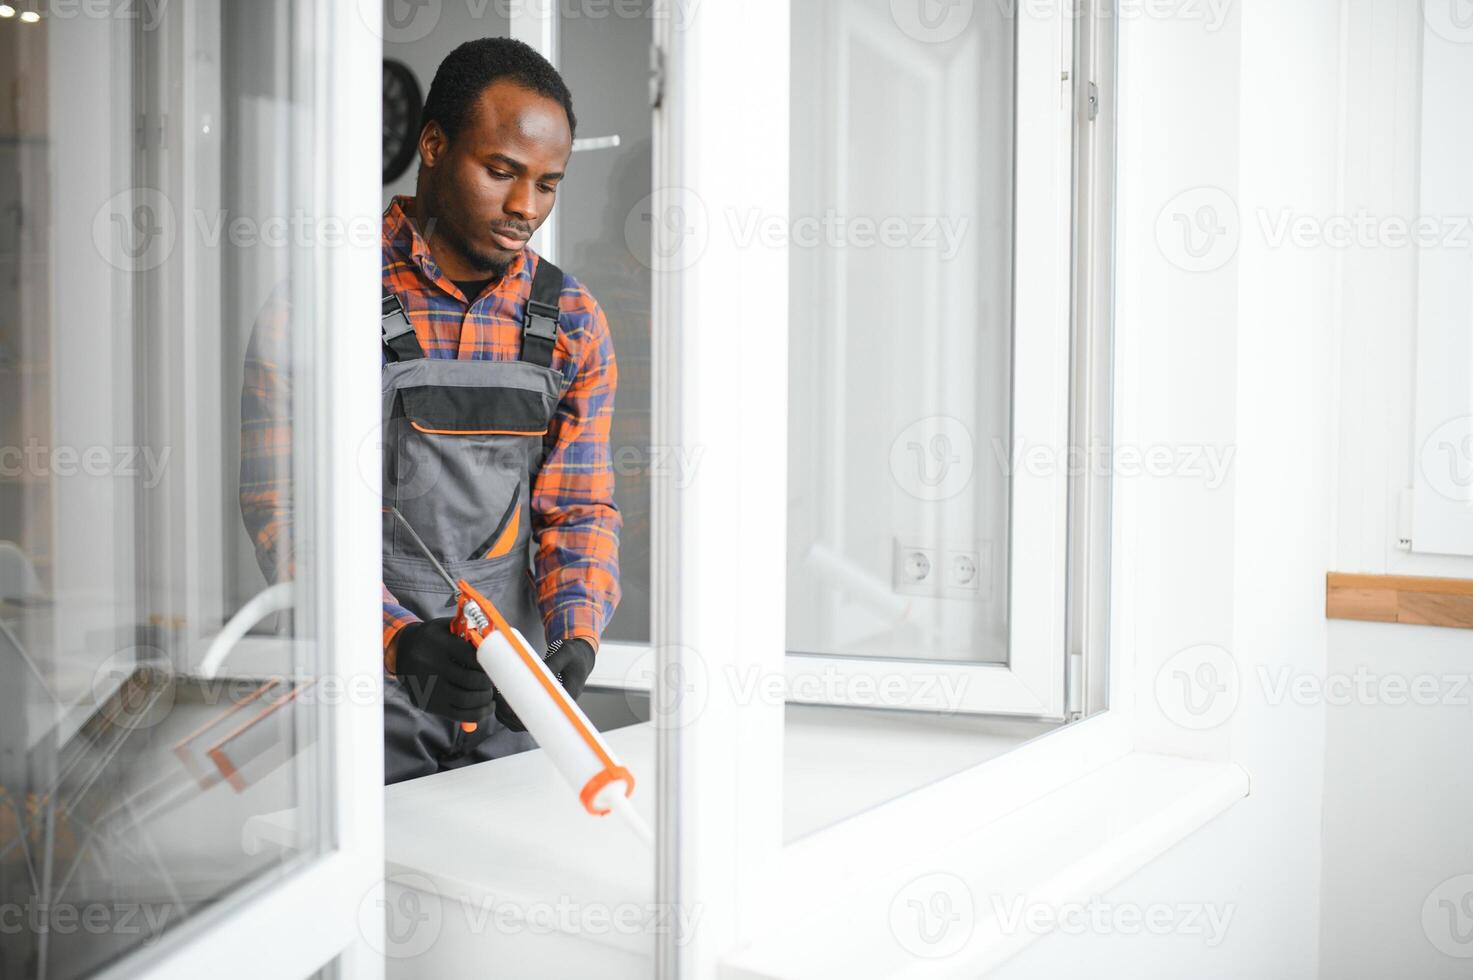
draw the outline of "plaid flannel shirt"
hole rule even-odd
[[[537,599],[549,641],[583,636],[596,646],[619,601],[618,541],[622,520],[615,504],[610,435],[618,372],[610,332],[601,308],[581,283],[565,273],[561,295],[562,315],[551,367],[563,376],[563,391],[544,440],[545,458],[532,486],[534,561]],[[523,312],[539,256],[525,247],[502,278],[475,297],[465,297],[441,271],[411,219],[412,198],[396,197],[384,216],[382,286],[398,295],[426,358],[516,360],[520,355]],[[291,568],[289,526],[290,403],[280,354],[285,316],[264,314],[255,329],[247,359],[242,401],[241,507],[268,580]],[[383,588],[383,641],[385,648],[401,628],[419,619]]]

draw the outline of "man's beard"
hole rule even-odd
[[[504,277],[515,257],[506,257],[502,255],[484,252],[476,248],[455,230],[447,227],[445,230],[453,245],[476,269],[494,279],[498,280]]]

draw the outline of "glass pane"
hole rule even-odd
[[[650,476],[653,465],[688,466],[677,454],[659,454],[651,446],[651,289],[648,223],[640,220],[652,189],[651,112],[648,99],[649,57],[656,5],[650,1],[587,10],[577,4],[533,5],[531,11],[558,11],[558,69],[574,98],[579,140],[598,140],[591,148],[577,147],[548,223],[557,229],[556,262],[586,285],[603,310],[613,336],[619,371],[619,385],[610,444],[616,476],[616,500],[624,522],[619,543],[621,603],[602,639],[648,643],[650,638]],[[460,43],[482,37],[510,36],[507,3],[396,6],[385,4],[384,57],[408,70],[423,101],[441,62]],[[406,96],[400,74],[385,74],[385,153],[418,136],[417,113],[402,112],[400,107],[419,104]],[[396,195],[414,195],[419,166],[417,154],[382,188],[385,208]],[[600,137],[618,136],[617,146]]]
[[[386,787],[385,855],[396,870],[383,884],[387,977],[396,978],[470,975],[652,977],[655,944],[672,920],[654,905],[654,852],[619,814],[592,817],[578,801],[581,790],[553,761],[567,756],[567,745],[545,740],[545,746],[396,782]],[[464,41],[509,35],[506,11],[528,23],[535,15],[557,16],[557,69],[571,94],[578,139],[599,142],[575,145],[552,210],[531,245],[584,285],[606,316],[617,358],[618,386],[610,446],[622,523],[619,552],[621,601],[603,640],[623,639],[649,641],[649,527],[650,277],[647,227],[627,218],[650,195],[651,139],[648,69],[653,22],[647,4],[604,5],[600,10],[574,4],[384,4],[385,56],[406,65],[427,95],[445,57]],[[653,732],[647,725],[647,698],[588,687],[576,699],[612,754],[634,776],[633,810],[652,825],[657,796]],[[384,188],[385,196],[413,193],[421,170],[418,159]],[[386,119],[393,94],[386,74]],[[472,808],[452,803],[451,799],[482,801]],[[477,841],[470,850],[455,842]]]
[[[617,404],[612,423],[611,447],[616,475],[616,500],[623,518],[620,545],[621,602],[604,638],[649,643],[651,636],[650,614],[651,470],[655,465],[681,465],[686,461],[674,454],[658,453],[651,447],[651,320],[650,225],[642,220],[652,188],[652,115],[648,97],[650,52],[654,20],[647,2],[597,17],[575,4],[563,4],[559,25],[560,71],[574,96],[580,139],[618,138],[617,147],[600,141],[596,148],[576,150],[557,207],[559,261],[587,286],[604,310],[614,341],[619,371]]]
[[[309,8],[282,0],[201,0],[126,16],[0,17],[0,301],[0,782],[0,908],[24,911],[23,927],[0,935],[0,977],[85,976],[257,880],[324,848],[324,744],[315,738],[328,696],[317,687],[311,517],[316,484],[307,371],[314,325],[309,255],[313,121],[296,52],[311,52]],[[263,593],[254,606],[295,610],[247,617],[250,634],[238,643],[214,643],[228,620]]]
[[[791,223],[788,648],[795,652],[955,661],[1007,662],[1008,597],[1014,56],[1013,25],[1004,5],[978,5],[970,17],[948,18],[938,27],[897,22],[885,0],[821,0],[792,6]]]

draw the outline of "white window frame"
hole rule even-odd
[[[323,850],[283,873],[246,885],[165,933],[161,940],[119,959],[101,977],[147,975],[157,978],[305,976],[334,961],[343,975],[371,979],[383,976],[383,918],[361,913],[383,879],[383,776],[381,698],[346,697],[321,701],[317,751],[326,755],[316,792]],[[311,359],[315,400],[296,409],[314,414],[317,437],[316,493],[310,495],[318,554],[333,573],[314,582],[315,638],[322,675],[342,678],[344,691],[382,684],[379,633],[379,490],[358,464],[365,419],[378,420],[378,335],[361,327],[376,322],[380,257],[377,242],[316,249],[316,331]],[[297,6],[306,37],[295,37],[297,62],[309,73],[315,119],[313,197],[320,214],[359,217],[379,213],[380,101],[361,97],[379,86],[382,52],[376,3],[340,4],[317,0]],[[188,4],[171,8],[173,36],[168,42],[176,60],[187,60],[194,50],[187,40],[195,26]],[[250,951],[248,955],[221,955],[221,950]]]
[[[1413,477],[1410,547],[1416,553],[1473,556],[1473,485],[1465,469],[1473,464],[1473,396],[1468,373],[1473,361],[1473,287],[1469,273],[1470,248],[1448,244],[1451,236],[1439,235],[1439,240],[1418,249],[1418,285]],[[1467,109],[1459,104],[1453,79],[1469,77],[1463,46],[1446,39],[1436,27],[1451,15],[1447,9],[1438,17],[1429,12],[1424,22],[1421,73],[1422,89],[1419,200],[1418,214],[1423,218],[1468,214],[1473,205],[1464,170],[1456,164],[1473,142],[1473,128],[1463,123]],[[1427,0],[1427,6],[1448,8],[1457,0]]]
[[[1153,856],[1247,793],[1246,774],[1230,763],[1158,756],[1138,748],[1160,744],[1172,729],[1136,705],[1140,685],[1131,656],[1118,655],[1091,677],[1111,707],[1012,751],[789,843],[783,838],[783,705],[727,680],[750,674],[784,676],[791,658],[785,650],[786,387],[786,309],[787,255],[783,249],[745,250],[712,234],[699,261],[679,275],[655,276],[656,442],[704,448],[701,478],[683,487],[656,481],[653,566],[656,570],[652,701],[658,748],[659,820],[657,899],[667,907],[701,908],[703,929],[684,944],[670,937],[657,953],[657,977],[684,978],[776,976],[753,950],[818,909],[846,909],[861,890],[894,875],[935,869],[925,861],[938,842],[973,840],[1007,815],[1035,806],[1056,817],[1046,798],[1069,789],[1073,808],[1101,782],[1112,798],[1100,801],[1100,825],[1123,815],[1117,804],[1150,789],[1174,803],[1139,819],[1131,832],[1043,885],[1076,899]],[[787,158],[788,0],[756,0],[740,7],[706,5],[684,30],[658,27],[668,78],[655,138],[657,209],[698,201],[713,216],[733,206],[787,214],[786,169],[748,167],[740,154],[714,154],[721,132],[740,132],[775,159]],[[1114,487],[1108,547],[1090,549],[1090,562],[1109,568],[1108,597],[1091,599],[1092,624],[1116,651],[1129,650],[1136,631],[1132,543],[1140,534],[1142,492],[1138,482]],[[1114,57],[1091,26],[1078,41],[1099,58],[1100,132],[1113,131]],[[1049,834],[1058,822],[1045,822],[997,842],[1021,855],[1058,852],[1071,838]],[[1130,388],[1114,385],[1114,432],[1122,441],[1139,432],[1140,417]],[[1110,309],[1111,270],[1107,261],[1087,279],[1095,293],[1082,302]],[[1133,336],[1121,334],[1107,378],[1118,383],[1122,364],[1139,355]],[[831,938],[848,943],[883,941],[848,928]],[[1073,78],[1074,104],[1083,106],[1088,79]],[[810,952],[828,938],[807,933],[797,943]],[[1102,12],[1086,3],[1077,21],[1094,23]],[[1084,179],[1093,180],[1103,154],[1086,161]],[[756,74],[743,69],[755,61],[772,67]],[[1108,214],[1090,218],[1109,234]],[[1032,862],[1015,863],[1018,873],[1035,873]],[[962,965],[935,963],[934,976]],[[655,243],[668,256],[681,243]],[[956,868],[969,858],[956,850]]]
[[[908,657],[850,657],[790,652],[781,671],[789,702],[1003,715],[1058,720],[1066,718],[1069,477],[1065,467],[1016,468],[1011,477],[1010,538],[1028,545],[1009,549],[1009,660],[1005,663],[940,662]],[[1065,460],[1070,437],[1070,351],[1072,88],[1069,78],[1073,30],[1062,5],[1043,5],[1037,13],[1018,16],[1016,44],[1015,206],[1021,218],[1015,222],[1012,394],[1012,444],[1047,450],[1050,459]],[[648,692],[657,655],[649,645],[612,641],[601,645],[592,685]],[[530,37],[552,37],[546,25],[523,31]],[[725,224],[712,217],[710,228],[717,234]],[[720,214],[705,200],[709,215]]]

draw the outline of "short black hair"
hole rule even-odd
[[[555,68],[529,44],[511,38],[495,37],[465,42],[454,49],[441,63],[436,72],[421,114],[421,128],[432,121],[437,122],[449,138],[453,139],[465,123],[473,104],[487,86],[498,80],[507,79],[560,103],[566,113],[571,134],[577,130],[570,92]]]

